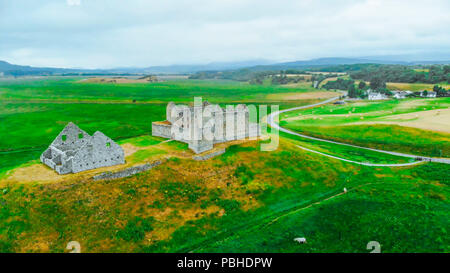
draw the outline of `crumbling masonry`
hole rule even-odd
[[[71,121],[61,132],[51,144],[43,153],[40,158],[41,162],[53,169],[59,174],[77,173],[83,171],[103,167],[116,165],[125,163],[123,149],[111,139],[99,131],[96,132],[91,136],[74,124]]]
[[[259,124],[255,122],[250,122],[249,110],[246,105],[240,104],[234,107],[224,109],[218,105],[211,104],[206,101],[198,105],[189,107],[185,105],[177,105],[171,102],[167,105],[166,112],[166,121],[152,122],[152,135],[176,140],[187,143],[190,149],[197,153],[201,153],[213,149],[213,144],[242,139],[258,137],[260,134]],[[213,136],[207,137],[209,131]]]

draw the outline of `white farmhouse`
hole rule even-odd
[[[396,90],[398,91],[392,91],[393,95],[394,98],[399,99],[404,99],[409,95],[413,93],[412,91],[400,91]]]
[[[437,93],[433,91],[422,91],[420,94],[421,97],[434,98],[436,97]]]
[[[379,92],[372,91],[370,88],[367,92],[368,92],[368,99],[371,100],[379,100],[388,99],[388,97],[386,95]]]

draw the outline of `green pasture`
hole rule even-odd
[[[306,88],[289,88],[274,86],[257,86],[244,83],[228,81],[177,80],[155,83],[123,84],[99,83],[85,83],[78,77],[50,77],[46,78],[32,78],[10,79],[0,81],[0,172],[37,158],[68,122],[72,121],[92,135],[98,129],[115,140],[151,134],[151,121],[165,120],[165,109],[167,101],[173,101],[192,104],[194,95],[225,105],[226,103],[235,104],[247,101],[255,105],[266,104],[279,105],[281,109],[304,104],[314,103],[316,100],[292,101],[286,101],[267,100],[266,96],[273,93],[300,92],[311,91]]]
[[[116,252],[370,252],[366,248],[368,241],[378,241],[382,246],[382,252],[449,252],[448,225],[450,169],[448,165],[430,164],[404,168],[370,168],[339,161],[299,150],[282,140],[281,149],[273,152],[261,152],[258,145],[249,147],[236,146],[230,147],[225,155],[208,161],[194,163],[195,168],[206,170],[212,166],[216,168],[232,168],[232,176],[224,176],[219,188],[206,186],[211,182],[209,177],[181,177],[175,166],[189,163],[185,160],[171,161],[157,168],[167,175],[163,178],[152,176],[155,170],[132,177],[113,181],[99,181],[95,183],[76,183],[69,187],[34,185],[11,185],[0,189],[0,200],[4,205],[0,211],[0,252],[14,252],[32,246],[33,242],[45,240],[51,242],[48,252],[63,252],[67,242],[76,238],[82,243],[84,252],[100,251]],[[225,215],[205,214],[180,226],[176,224],[181,215],[175,212],[189,208],[206,208],[216,205],[225,210]],[[235,183],[239,183],[238,191],[257,200],[260,206],[248,210],[244,209],[246,202],[223,193]],[[175,227],[175,231],[167,239],[154,241],[147,239],[154,229],[169,229]],[[147,211],[162,212],[169,209],[174,211],[166,221],[158,221]],[[297,237],[306,237],[309,244],[301,245],[293,241]],[[339,195],[345,187],[349,190],[347,194]]]
[[[254,164],[240,160],[239,157],[252,149],[238,147],[221,159],[224,163],[235,162],[246,165],[247,173],[239,175],[251,178],[243,180],[249,188],[253,183],[261,183],[256,176],[273,172],[274,163],[279,168],[284,177],[272,176],[272,181],[284,181],[281,188],[267,187],[255,192],[249,190],[249,194],[256,194],[264,206],[258,209],[245,212],[239,209],[239,204],[222,218],[206,217],[196,221],[192,221],[177,230],[170,239],[144,248],[139,251],[152,252],[349,252],[370,252],[366,248],[367,242],[375,240],[381,243],[383,252],[429,252],[448,251],[448,241],[447,230],[449,222],[446,211],[450,206],[447,200],[450,178],[448,165],[428,164],[413,168],[379,168],[361,167],[301,151],[286,148],[261,158],[266,169],[254,168]],[[297,237],[307,237],[308,244],[300,245],[292,240]],[[343,186],[349,190],[348,195],[342,195],[328,201],[320,201],[342,193]],[[420,237],[425,239],[419,243],[414,240]],[[321,204],[308,207],[317,202]]]
[[[414,159],[376,152],[364,149],[357,148],[334,144],[321,141],[313,140],[291,135],[280,131],[280,135],[287,138],[292,139],[296,145],[326,154],[353,161],[365,163],[384,164],[394,164],[414,162]]]
[[[299,149],[297,145],[351,160],[374,163],[405,163],[410,159],[280,134],[280,147],[276,151],[266,152],[260,150],[259,141],[228,147],[226,153],[210,160],[197,162],[189,159],[172,158],[152,170],[123,179],[99,181],[71,181],[49,184],[3,184],[0,188],[0,252],[64,252],[68,241],[81,241],[83,252],[367,252],[366,246],[369,241],[380,241],[382,252],[449,252],[449,201],[450,165],[426,163],[415,166],[397,168],[381,167],[367,167],[341,161]],[[98,129],[121,144],[130,143],[138,147],[149,147],[135,153],[130,160],[137,162],[166,153],[167,146],[176,150],[187,150],[187,144],[174,141],[150,147],[164,140],[151,136],[151,122],[165,118],[165,108],[168,101],[191,102],[193,96],[200,96],[220,104],[231,103],[279,104],[282,109],[311,103],[316,101],[268,101],[266,96],[274,93],[305,92],[309,89],[274,86],[255,86],[240,82],[220,81],[181,80],[143,84],[95,84],[79,82],[80,78],[50,78],[0,81],[0,178],[8,170],[20,165],[36,162],[43,151],[68,122],[72,121],[91,134]],[[397,126],[382,127],[351,124],[361,121],[360,114],[364,114],[364,121],[381,119],[387,115],[446,108],[450,107],[450,98],[437,99],[372,102],[363,101],[342,105],[331,105],[282,114],[281,125],[303,133],[365,146],[429,155],[440,153],[448,156],[450,152],[448,136],[423,130],[418,131]],[[308,243],[303,245],[293,242],[295,237],[307,237]],[[156,230],[169,235],[160,239],[154,234]],[[285,120],[300,115],[309,117],[302,120]],[[348,194],[341,194],[345,186]],[[342,117],[350,112],[349,118]]]
[[[196,245],[199,252],[344,252],[358,252],[367,253],[372,250],[367,248],[368,241],[376,241],[381,243],[381,253],[392,252],[408,253],[421,252],[448,252],[450,243],[448,229],[450,222],[448,216],[449,203],[447,199],[449,193],[448,189],[449,177],[443,170],[449,171],[448,167],[437,164],[428,164],[412,170],[408,169],[400,170],[392,177],[377,179],[372,174],[387,175],[393,172],[389,170],[377,171],[365,170],[366,177],[360,177],[360,186],[351,186],[353,178],[345,184],[352,189],[346,194],[305,209],[301,206],[297,209],[292,209],[282,215],[275,221],[266,220],[257,222],[253,225],[228,233],[217,240],[201,241]],[[446,181],[446,186],[437,186],[432,183],[422,180],[424,176],[428,178],[435,174],[434,180],[442,182]],[[307,238],[307,244],[300,245],[292,240],[298,237],[303,237]],[[201,224],[194,223],[190,231],[196,230]],[[304,208],[310,203],[301,198]],[[412,179],[401,179],[401,176],[412,176]]]
[[[365,119],[368,118],[376,118],[394,114],[402,114],[420,111],[425,111],[439,109],[445,109],[450,107],[450,98],[446,97],[446,98],[422,99],[413,98],[411,99],[395,100],[369,101],[365,100],[352,102],[342,105],[327,104],[319,107],[302,110],[287,112],[281,115],[280,119],[284,119],[301,115],[330,115],[363,114]],[[328,119],[309,121],[308,122],[320,125],[327,125],[339,123],[348,123],[354,121],[361,121],[360,116],[350,117],[348,118],[343,116],[341,117],[333,117],[333,119]]]
[[[137,136],[151,134],[151,122],[165,118],[165,104],[99,104],[77,103],[22,103],[2,102],[0,106],[0,171],[19,165],[33,159],[37,159],[40,155],[66,125],[71,121],[91,135],[97,131],[101,131],[115,140],[124,139]]]
[[[429,156],[438,156],[446,157],[450,156],[450,137],[447,133],[436,132],[415,128],[396,125],[370,124],[356,124],[359,122],[382,121],[384,116],[440,109],[447,109],[450,105],[450,98],[439,98],[435,99],[422,99],[392,100],[376,102],[356,102],[343,105],[326,105],[322,107],[290,112],[282,114],[280,124],[287,128],[309,135],[362,146]],[[294,119],[300,117],[303,119]]]
[[[307,86],[299,88],[288,88],[281,86],[252,85],[244,82],[239,82],[220,80],[177,80],[149,83],[119,84],[107,83],[92,83],[81,81],[83,78],[60,78],[48,77],[50,78],[31,79],[9,80],[0,81],[0,99],[6,100],[47,100],[70,101],[114,101],[131,102],[134,100],[137,102],[162,102],[166,103],[170,101],[181,102],[192,102],[194,96],[198,96],[216,103],[231,102],[262,102],[267,101],[266,95],[276,93],[297,92],[314,91],[311,87]]]

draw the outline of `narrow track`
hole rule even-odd
[[[283,132],[293,135],[308,139],[330,143],[340,145],[373,151],[402,157],[414,158],[418,161],[424,161],[441,163],[450,164],[450,159],[446,158],[440,158],[428,157],[417,155],[408,154],[377,149],[359,146],[340,142],[324,139],[313,137],[295,132],[284,128],[279,126],[279,124],[274,121],[274,117],[278,116],[282,113],[315,107],[329,103],[339,99],[339,97],[333,97],[335,98],[328,99],[321,102],[309,105],[301,106],[287,109],[275,112],[268,115],[267,120],[269,126]],[[353,161],[347,160],[341,158],[328,155],[312,150],[301,147],[300,148],[323,155],[350,162],[362,165],[366,165],[367,163]],[[398,166],[401,164],[372,164],[378,166]]]

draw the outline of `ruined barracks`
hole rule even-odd
[[[123,149],[111,139],[98,130],[91,136],[76,125],[70,122],[60,133],[47,149],[43,153],[40,158],[41,162],[53,169],[59,174],[77,173],[83,171],[103,167],[116,165],[125,163]]]
[[[242,103],[231,109],[225,109],[216,104],[211,104],[205,101],[197,106],[177,105],[171,102],[167,105],[166,112],[166,121],[152,122],[152,135],[155,136],[177,140],[188,144],[188,147],[196,153],[201,153],[213,149],[213,144],[256,137],[260,136],[260,130],[258,124],[250,122],[249,111],[247,106]],[[202,114],[201,122],[196,122],[197,115],[205,110],[207,106],[210,110],[210,114],[206,116]],[[206,138],[203,133],[206,130],[213,133],[214,137]],[[187,131],[187,134],[181,134],[177,133],[179,127]]]

